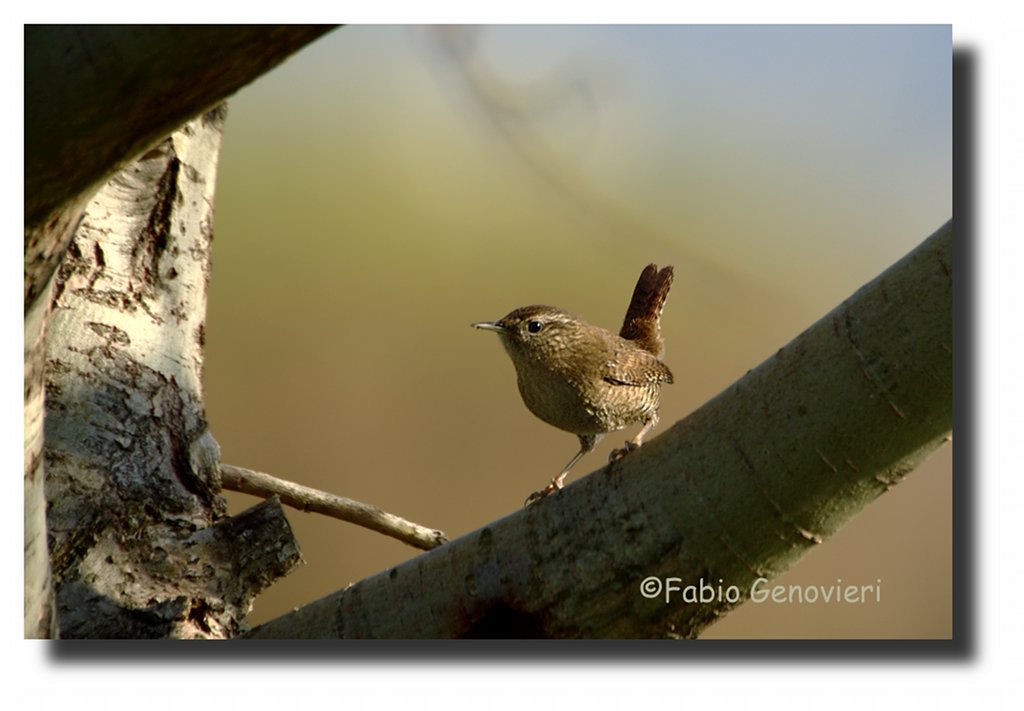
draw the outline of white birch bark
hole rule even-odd
[[[204,418],[201,376],[215,176],[224,112],[222,107],[197,118],[116,175],[90,203],[58,273],[46,336],[46,410],[45,443],[51,555],[61,637],[230,637],[238,631],[260,584],[254,583],[251,562],[286,548],[288,566],[298,558],[282,515],[275,527],[277,544],[261,540],[261,551],[247,551],[219,496],[219,451]]]

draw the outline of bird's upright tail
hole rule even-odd
[[[664,350],[660,329],[660,318],[666,298],[672,283],[674,274],[672,266],[667,266],[659,270],[655,264],[649,264],[642,272],[638,280],[619,335],[623,338],[632,341],[660,359]]]

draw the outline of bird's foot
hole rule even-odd
[[[615,465],[619,462],[630,452],[639,448],[641,445],[633,441],[627,441],[622,449],[616,449],[612,451],[609,457],[609,464]]]
[[[562,481],[559,477],[551,481],[544,489],[532,493],[524,502],[524,508],[532,505],[544,498],[556,492],[560,492],[563,487]]]

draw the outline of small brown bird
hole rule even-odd
[[[581,448],[546,488],[531,495],[526,502],[526,506],[562,488],[566,475],[581,457],[593,449],[603,434],[640,422],[644,424],[635,437],[610,455],[612,462],[641,446],[643,439],[657,424],[661,385],[673,382],[672,372],[660,359],[664,350],[660,329],[660,317],[673,277],[673,268],[668,266],[660,270],[652,263],[641,272],[619,335],[589,324],[579,317],[561,309],[539,305],[518,308],[498,321],[474,323],[474,327],[497,332],[516,369],[518,386],[523,401],[533,414],[547,423],[578,436]]]

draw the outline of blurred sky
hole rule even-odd
[[[951,35],[949,26],[822,27],[542,26],[428,28],[349,26],[330,33],[231,99],[218,179],[205,380],[209,420],[227,461],[375,504],[455,537],[510,512],[559,470],[576,448],[576,438],[534,420],[519,400],[511,365],[494,337],[468,327],[529,303],[552,303],[617,329],[639,270],[649,262],[676,265],[677,278],[665,310],[666,360],[677,376],[663,396],[662,423],[680,419],[748,371],[951,218]],[[870,610],[739,608],[705,636],[946,637],[950,636],[950,455],[948,446],[784,576],[816,583],[887,581],[885,602]],[[308,564],[261,596],[252,617],[257,623],[406,559],[416,551],[347,524],[289,511]],[[574,470],[571,481],[600,466],[631,430],[610,436]],[[234,511],[254,502],[241,495],[230,498]]]

